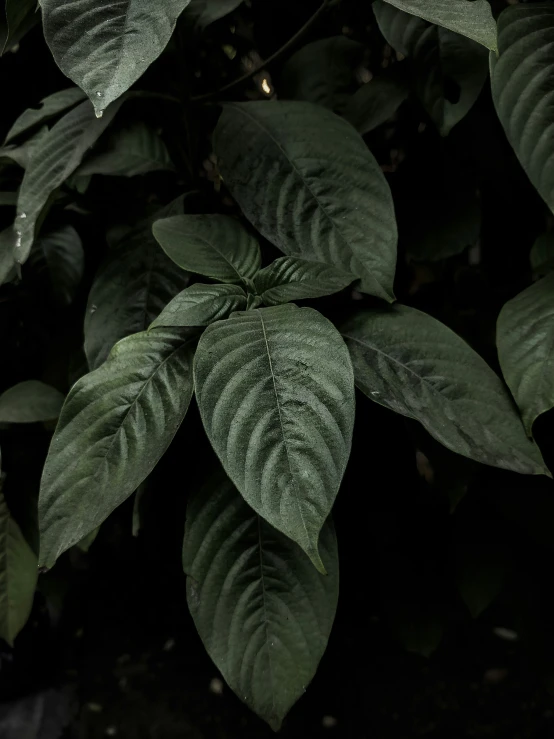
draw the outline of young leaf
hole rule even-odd
[[[156,320],[152,323],[150,328],[162,326],[180,326],[185,327],[206,326],[217,320],[226,318],[231,312],[246,309],[247,302],[245,293],[240,287],[233,285],[211,285],[195,284],[179,293],[165,308]]]
[[[498,19],[498,36],[499,58],[492,66],[491,76],[493,96],[497,112],[509,141],[529,179],[550,208],[554,213],[554,174],[549,162],[554,153],[554,139],[551,132],[551,124],[554,107],[553,99],[554,87],[554,6],[550,2],[507,7]]]
[[[323,569],[318,550],[319,532],[333,504],[349,457],[354,419],[354,390],[352,368],[344,342],[332,324],[315,310],[284,305],[236,314],[207,328],[200,340],[194,364],[195,385],[200,413],[207,434],[226,471],[249,505],[268,522],[300,545],[319,569]]]
[[[363,312],[351,319],[342,330],[351,354],[357,386],[372,400],[396,412],[419,421],[435,439],[453,451],[480,462],[526,474],[549,474],[537,446],[528,439],[513,402],[500,379],[480,356],[451,330],[430,316],[412,308],[399,305],[390,309]]]
[[[332,110],[338,111],[344,106],[355,83],[355,69],[363,60],[364,46],[341,35],[312,42],[293,54],[284,67],[279,90],[281,99],[300,100],[324,106]]]
[[[377,0],[373,7],[381,32],[392,47],[412,60],[414,67],[416,91],[423,105],[443,136],[447,136],[450,131],[470,110],[481,92],[489,72],[489,60],[487,51],[482,45],[440,26],[430,25],[426,22],[393,7],[383,0]],[[467,4],[473,4],[466,0],[462,0]]]
[[[502,372],[511,391],[521,411],[524,424],[528,434],[532,435],[532,426],[538,416],[554,407],[554,300],[554,273],[551,273],[522,292],[504,305],[499,315],[497,329],[497,348]]]
[[[70,225],[65,225],[41,237],[32,251],[28,263],[40,272],[46,271],[51,282],[54,295],[62,305],[70,305],[73,301],[74,297],[83,277],[85,265],[85,255],[80,237],[76,230]]]
[[[152,230],[155,238],[169,257],[183,269],[203,275],[222,282],[236,283],[251,279],[261,266],[261,255],[257,241],[236,219],[221,215],[182,215],[155,221]]]
[[[343,117],[353,125],[360,134],[364,135],[391,119],[394,114],[401,104],[408,98],[409,89],[399,75],[383,74],[360,87],[356,93],[352,95],[342,110]]]
[[[0,53],[4,54],[9,49],[17,44],[41,19],[37,0],[6,0],[5,5],[7,28],[7,34]]]
[[[183,554],[184,569],[187,574],[187,599],[196,627],[209,654],[234,692],[276,731],[284,717],[312,679],[327,645],[337,606],[339,573],[336,539],[332,523],[329,519],[322,528],[320,540],[323,562],[328,573],[326,577],[317,572],[299,547],[268,524],[247,505],[227,478],[218,475],[206,488],[194,496],[188,505]]]
[[[41,537],[40,564],[50,568],[62,552],[81,540],[102,523],[116,507],[129,497],[152,470],[166,450],[185,416],[193,391],[191,366],[193,351],[192,343],[181,329],[159,329],[128,337],[114,347],[107,362],[98,369],[86,375],[74,385],[64,405],[44,468],[39,499],[39,516]]]
[[[175,170],[164,142],[158,134],[143,122],[137,121],[129,127],[118,131],[111,135],[103,150],[93,154],[83,162],[75,174],[82,177],[96,174],[129,177],[161,170]]]
[[[10,514],[4,497],[0,490],[0,638],[5,640],[12,648],[15,639],[29,618],[32,608],[38,573],[36,556],[24,538],[20,528]]]
[[[384,0],[389,4],[403,11],[467,37],[483,45],[490,50],[497,51],[496,26],[488,0]]]
[[[11,143],[24,134],[27,134],[35,128],[43,124],[62,113],[74,107],[86,97],[85,93],[78,87],[73,87],[55,93],[43,99],[38,108],[32,108],[28,109],[21,114],[13,124],[4,141],[4,145]]]
[[[271,306],[303,299],[323,297],[340,291],[353,282],[354,276],[324,264],[291,257],[284,257],[278,259],[257,274],[254,279],[255,288],[265,305]]]
[[[93,103],[97,114],[101,115],[108,105],[117,99],[135,83],[162,52],[169,41],[179,16],[190,0],[104,0],[99,4],[94,0],[42,0],[44,35],[56,62],[64,73],[85,91]]]
[[[152,235],[152,218],[140,224],[123,238],[119,245],[115,247],[97,275],[90,291],[85,319],[85,351],[90,369],[96,369],[104,362],[113,346],[122,338],[145,330],[160,313],[171,299],[188,285],[189,275],[168,259]],[[183,211],[182,196],[162,210],[154,218]]]
[[[64,395],[54,388],[39,381],[32,380],[19,383],[6,391],[0,396],[0,423],[36,423],[56,419],[59,415],[64,402]]]
[[[186,9],[186,17],[193,20],[197,28],[202,29],[219,19],[232,12],[241,5],[243,0],[192,0]]]
[[[286,254],[334,266],[361,279],[361,290],[390,301],[393,300],[393,281],[396,263],[397,231],[391,194],[381,169],[355,130],[345,121],[321,107],[301,102],[252,102],[225,106],[214,134],[214,144],[225,183],[249,220],[260,232]]]
[[[554,270],[554,232],[547,232],[538,237],[534,243],[530,253],[530,262],[534,277],[541,277]]]
[[[15,234],[14,259],[21,264],[25,262],[29,254],[35,235],[35,226],[51,194],[76,170],[87,151],[97,140],[113,119],[124,99],[120,100],[110,108],[102,119],[97,120],[89,102],[85,101],[65,115],[41,140],[41,146],[34,150],[20,188],[17,210],[18,214],[14,228]]]

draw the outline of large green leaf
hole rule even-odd
[[[104,0],[100,3],[95,0],[41,0],[45,38],[57,63],[63,72],[85,91],[94,104],[97,114],[101,115],[108,105],[117,99],[135,83],[162,52],[169,41],[179,16],[191,0]]]
[[[308,44],[291,56],[283,68],[279,90],[280,99],[301,100],[321,105],[337,111],[343,107],[356,84],[355,73],[363,58],[364,48],[362,44],[353,41],[343,35],[318,40]]]
[[[351,96],[342,111],[343,117],[351,123],[361,135],[365,135],[380,125],[390,120],[401,104],[407,99],[409,91],[407,85],[399,74],[390,73],[381,75],[360,87],[355,94]]]
[[[12,647],[15,639],[31,614],[38,572],[37,559],[31,548],[26,541],[18,525],[11,516],[3,495],[0,490],[0,638],[5,640]]]
[[[163,170],[174,170],[174,166],[164,143],[160,136],[151,128],[141,121],[137,121],[129,127],[120,130],[111,135],[102,150],[86,159],[76,172],[76,176],[89,176],[95,174],[130,177],[151,172]]]
[[[223,285],[211,285],[195,284],[179,293],[166,307],[157,319],[152,323],[151,328],[159,326],[206,326],[213,322],[227,317],[231,312],[245,309],[247,304],[246,294],[239,286],[222,284]]]
[[[90,368],[95,369],[102,364],[117,341],[132,334],[145,330],[160,313],[171,299],[188,285],[189,275],[172,262],[164,253],[152,235],[152,223],[154,218],[183,211],[183,198],[179,198],[155,216],[143,222],[125,236],[118,246],[114,248],[106,262],[99,271],[90,291],[85,319],[85,351]]]
[[[48,233],[39,239],[29,258],[29,264],[39,273],[46,272],[51,283],[54,296],[63,305],[71,304],[83,277],[85,266],[85,256],[80,236],[72,225],[66,225]]]
[[[22,382],[5,391],[0,397],[0,423],[34,423],[57,419],[64,402],[64,395],[54,388],[39,381],[32,380]]]
[[[433,437],[453,451],[483,463],[527,474],[548,474],[537,446],[528,439],[512,399],[500,379],[480,356],[451,330],[430,316],[412,308],[399,305],[387,310],[363,311],[344,326],[343,333],[351,353],[357,385],[370,399],[400,414],[420,421]]]
[[[276,260],[270,265],[259,272],[254,279],[255,288],[265,305],[269,306],[304,299],[321,297],[335,293],[347,287],[354,279],[352,275],[327,265],[293,257],[284,257]]]
[[[73,87],[55,93],[43,99],[38,108],[31,108],[24,111],[16,120],[9,131],[4,142],[4,145],[11,143],[17,138],[52,119],[62,113],[74,107],[86,97],[83,91],[77,87]]]
[[[191,0],[186,10],[186,17],[193,20],[196,27],[202,29],[235,10],[244,0]]]
[[[83,102],[60,119],[41,140],[41,146],[34,149],[20,188],[17,209],[18,214],[14,228],[14,254],[16,262],[21,264],[26,261],[34,240],[36,224],[51,194],[76,170],[87,151],[98,139],[116,114],[123,100],[122,98],[108,110],[106,115],[100,120],[96,119],[92,107],[88,101]]]
[[[488,0],[385,0],[390,4],[401,10],[465,36],[483,45],[487,48],[494,51],[497,49],[496,26]]]
[[[257,241],[236,219],[221,215],[182,215],[155,221],[153,228],[153,234],[168,256],[183,269],[203,275],[219,281],[235,283],[251,279],[257,272],[261,264],[261,255]]]
[[[41,565],[51,567],[63,551],[80,541],[103,522],[115,508],[131,495],[152,470],[167,448],[185,416],[193,391],[191,366],[194,347],[182,329],[160,329],[128,337],[114,347],[107,362],[98,369],[84,376],[73,387],[64,405],[44,468],[39,499],[39,517],[41,537],[40,552]]]
[[[538,416],[554,407],[554,273],[551,273],[522,292],[504,305],[498,318],[497,333],[497,346],[502,371],[508,385],[520,409],[527,432],[531,436],[533,423]]]
[[[554,152],[554,135],[551,124],[554,114],[554,6],[550,3],[513,5],[502,12],[498,21],[498,36],[499,58],[492,66],[492,89],[496,109],[509,141],[529,178],[550,208],[554,213],[554,175],[550,162]]]
[[[420,100],[442,135],[446,136],[455,125],[468,113],[480,94],[489,73],[489,58],[486,48],[474,41],[440,26],[430,25],[426,22],[393,7],[383,0],[377,0],[373,7],[381,31],[390,45],[397,51],[410,58],[414,66],[415,86]]]
[[[339,580],[337,545],[331,520],[323,526],[320,539],[323,560],[328,573],[326,577],[317,572],[299,547],[268,524],[247,505],[227,478],[218,476],[189,502],[183,553],[184,568],[187,574],[187,597],[190,610],[203,643],[228,684],[240,699],[277,730],[286,714],[302,694],[313,677],[326,647],[336,611]]]
[[[214,135],[214,144],[224,181],[248,218],[258,230],[286,254],[335,266],[361,279],[361,289],[387,300],[393,300],[393,282],[396,264],[397,233],[391,194],[381,169],[356,131],[345,121],[326,109],[309,103],[272,101],[228,105],[224,108]]]
[[[5,53],[9,49],[15,46],[41,19],[38,0],[6,0],[5,7],[6,11],[7,33],[6,37],[3,41],[1,53]]]
[[[339,334],[330,322],[313,309],[284,305],[234,314],[231,318],[209,326],[200,339],[194,365],[195,385],[200,412],[206,432],[227,473],[251,507],[276,528],[298,543],[318,568],[323,569],[318,551],[319,532],[333,504],[349,457],[354,417],[354,389],[352,369],[347,350]]]

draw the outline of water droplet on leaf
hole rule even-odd
[[[95,112],[96,118],[100,119],[101,118],[102,118],[104,110],[98,110],[96,111]]]

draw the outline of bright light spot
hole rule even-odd
[[[262,89],[264,93],[269,94],[267,95],[271,94],[271,87],[267,79],[264,78],[261,84]]]

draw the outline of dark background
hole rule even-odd
[[[341,563],[341,592],[337,616],[328,649],[312,684],[286,720],[281,734],[291,738],[328,736],[376,739],[489,737],[514,739],[554,737],[554,604],[551,593],[554,558],[554,500],[551,480],[525,477],[469,462],[440,447],[421,428],[359,396],[352,458],[334,510]],[[0,646],[0,737],[9,739],[122,737],[128,739],[265,737],[273,734],[221,682],[197,635],[186,606],[185,581],[180,560],[186,501],[214,461],[193,406],[172,446],[148,482],[141,506],[140,536],[131,536],[132,499],[106,522],[88,554],[72,549],[40,580],[32,617],[12,649]],[[496,319],[502,304],[530,284],[529,250],[549,225],[546,208],[529,183],[506,141],[486,86],[476,106],[445,140],[440,138],[415,99],[403,105],[394,120],[366,136],[369,147],[384,167],[394,195],[400,233],[396,294],[400,301],[428,312],[455,329],[498,370],[494,337]],[[172,108],[139,102],[124,107],[123,117],[143,116],[163,128],[165,139],[180,166],[179,175],[150,175],[129,180],[95,177],[86,198],[67,192],[68,201],[78,201],[80,212],[55,209],[48,216],[47,227],[72,222],[85,242],[87,271],[80,293],[71,308],[57,307],[47,287],[28,269],[21,284],[0,287],[0,392],[23,379],[40,378],[65,391],[83,369],[82,324],[90,282],[107,252],[106,229],[121,223],[132,223],[180,193],[194,189],[199,212],[235,212],[226,190],[218,191],[208,161],[218,99],[262,99],[258,76],[204,101],[190,100],[219,89],[245,72],[240,60],[253,52],[265,60],[285,44],[319,7],[318,1],[254,0],[198,35],[182,23],[167,50],[137,87],[174,94],[187,101],[187,115],[175,116]],[[6,497],[13,514],[36,547],[36,495],[52,429],[38,425],[0,429]],[[0,59],[3,102],[0,131],[3,135],[21,111],[69,84],[56,67],[37,27],[22,40],[19,50]],[[264,73],[279,97],[281,68],[292,53],[310,41],[342,33],[365,44],[365,67],[378,75],[387,53],[368,2],[346,0],[322,14]],[[434,217],[470,188],[478,191],[482,213],[479,249],[434,262],[407,259],[415,233],[434,228]],[[335,322],[372,300],[347,292],[317,302],[317,307]],[[552,416],[547,413],[534,428],[546,460],[552,462]],[[22,171],[12,166],[1,170],[2,190],[17,186]],[[14,219],[10,208],[0,208],[1,227]],[[239,52],[232,61],[221,49],[227,43]],[[273,246],[264,244],[266,257],[274,256]]]

